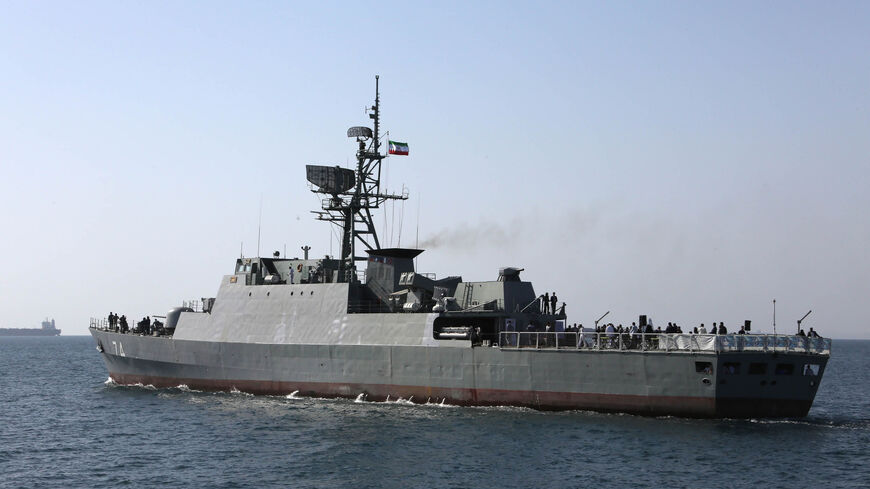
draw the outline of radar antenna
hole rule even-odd
[[[309,165],[306,168],[308,181],[313,184],[312,191],[330,196],[321,200],[322,211],[313,211],[317,219],[335,224],[342,230],[341,253],[338,282],[357,282],[356,261],[366,261],[368,257],[356,255],[357,242],[361,243],[366,250],[381,249],[371,212],[388,200],[406,200],[409,196],[404,192],[400,195],[381,193],[380,184],[381,162],[386,156],[380,152],[379,76],[376,75],[376,93],[374,106],[366,108],[374,124],[374,130],[368,127],[358,126],[349,128],[346,135],[350,138],[355,138],[358,145],[357,156],[357,168],[353,170],[338,167]]]

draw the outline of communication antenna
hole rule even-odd
[[[419,232],[420,224],[419,226],[420,214],[420,210],[421,196],[418,195],[417,201],[418,203],[417,210],[416,225],[415,248],[419,248]],[[414,269],[419,270],[418,266],[417,257],[415,257],[414,262]]]
[[[773,299],[773,322],[774,344],[774,353],[776,350],[776,299]]]
[[[260,240],[261,232],[262,210],[262,201],[263,197],[261,192],[260,200],[258,220],[258,232],[257,251],[257,255],[256,255],[259,259],[260,255]]]
[[[395,202],[391,202],[391,220],[390,227],[389,242],[389,246],[392,247],[393,240],[395,233]]]
[[[379,76],[376,76],[376,86],[375,105],[366,108],[373,123],[373,129],[363,126],[350,127],[347,131],[347,136],[355,139],[358,146],[356,154],[357,162],[356,169],[341,168],[337,166],[306,165],[307,179],[313,186],[312,191],[327,196],[321,200],[322,211],[313,211],[318,220],[330,222],[342,230],[338,278],[340,282],[357,282],[356,261],[367,261],[369,257],[357,255],[357,243],[361,244],[365,250],[377,250],[381,248],[371,211],[390,200],[407,200],[407,194],[395,195],[381,192],[381,164],[386,155],[380,153],[380,127]]]
[[[388,157],[387,160],[384,164],[383,174],[383,182],[385,187],[389,187],[389,172],[390,166]],[[383,213],[383,229],[382,234],[384,237],[388,236],[387,231],[387,220],[388,218],[386,210]],[[386,137],[389,137],[389,131],[386,132]]]
[[[809,310],[801,319],[797,320],[797,332],[799,333],[801,328],[801,324],[804,319],[812,313],[812,310]]]
[[[401,247],[401,238],[403,226],[404,216],[404,199],[401,204],[400,215],[400,220],[398,236],[397,247]],[[403,196],[406,192],[404,184],[402,184],[402,190]]]

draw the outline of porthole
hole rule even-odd
[[[311,290],[310,295],[313,295],[314,292],[312,291]]]
[[[704,378],[703,380],[702,378],[702,383],[706,385],[711,385],[711,380],[708,378]]]
[[[270,292],[267,292],[267,296],[270,296]]]
[[[252,294],[251,291],[250,293],[249,291],[249,298]]]
[[[292,290],[290,295],[293,296],[294,294],[294,293]]]

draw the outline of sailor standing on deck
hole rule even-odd
[[[556,314],[557,303],[558,301],[557,297],[555,292],[553,292],[550,298],[551,306],[551,310],[552,314]]]
[[[542,308],[543,314],[549,314],[549,306],[550,304],[549,293],[544,292],[546,293],[543,296],[542,303],[543,301]]]

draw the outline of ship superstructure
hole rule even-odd
[[[414,260],[423,250],[381,247],[371,213],[386,201],[408,197],[381,192],[380,100],[376,81],[375,104],[368,109],[375,128],[351,127],[346,134],[357,142],[356,169],[309,165],[305,170],[313,191],[325,196],[316,217],[340,227],[342,238],[340,256],[315,258],[290,258],[278,255],[237,259],[232,273],[223,277],[215,298],[203,298],[198,307],[177,307],[168,312],[162,324],[126,330],[94,318],[90,329],[112,378],[119,383],[215,390],[236,389],[252,393],[355,397],[362,394],[373,400],[402,397],[417,402],[446,402],[465,405],[521,405],[544,409],[582,409],[707,417],[804,416],[809,411],[830,354],[830,339],[777,335],[705,335],[567,330],[564,306],[544,307],[542,297],[521,276],[522,268],[504,267],[489,281],[466,281],[460,276],[439,277],[415,271]]]

